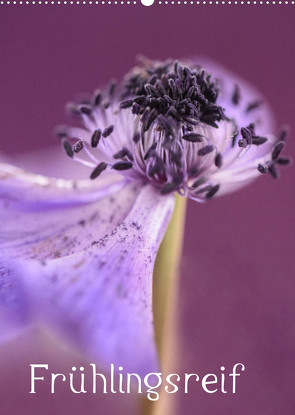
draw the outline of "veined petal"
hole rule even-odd
[[[42,324],[46,324],[70,341],[79,349],[103,365],[115,364],[123,366],[126,370],[138,373],[149,373],[157,368],[157,357],[154,340],[152,313],[152,273],[157,250],[166,230],[174,205],[174,197],[171,195],[164,197],[150,185],[144,185],[137,194],[131,208],[120,223],[103,237],[96,238],[89,249],[61,258],[40,261],[34,260],[21,262],[14,268],[17,281],[21,281],[24,286],[31,314],[35,320]]]

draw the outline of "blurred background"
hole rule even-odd
[[[52,137],[53,127],[68,121],[64,113],[64,104],[82,92],[91,92],[114,77],[120,79],[133,65],[138,53],[154,59],[206,56],[219,62],[255,85],[270,103],[276,117],[277,128],[286,123],[290,125],[291,131],[287,153],[294,156],[295,144],[294,95],[295,52],[294,45],[295,27],[294,6],[236,6],[203,6],[177,5],[144,7],[139,5],[119,6],[36,6],[1,6],[0,15],[0,144],[0,150],[13,160],[26,153],[57,144]],[[246,189],[203,205],[189,201],[178,308],[181,334],[180,373],[219,373],[222,364],[228,373],[236,362],[242,362],[247,368],[238,381],[237,394],[206,394],[196,383],[188,395],[178,394],[179,414],[263,415],[292,414],[294,410],[294,353],[295,339],[294,310],[295,290],[294,267],[295,221],[294,167],[283,170],[279,182],[265,176]],[[27,336],[0,347],[0,383],[1,413],[14,415],[41,414],[120,414],[136,415],[136,409],[130,397],[110,395],[74,395],[67,391],[53,396],[44,388],[36,395],[29,395],[29,363],[47,362],[55,373],[69,371],[72,364],[77,366],[77,358],[57,348],[46,339],[35,336],[31,342]]]

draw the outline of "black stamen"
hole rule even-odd
[[[95,130],[91,138],[91,146],[92,148],[96,148],[98,146],[102,133],[100,129],[96,129],[98,130]]]
[[[99,106],[101,101],[102,96],[101,91],[97,90],[98,91],[95,91],[93,98],[93,102],[94,106]]]
[[[136,115],[139,115],[141,111],[141,109],[140,105],[134,102],[132,106],[132,113]]]
[[[206,182],[206,179],[202,178],[201,178],[197,180],[191,185],[193,186],[189,187],[193,190],[194,190],[198,187]]]
[[[279,141],[285,141],[287,137],[288,133],[288,128],[284,128],[280,133],[279,137]]]
[[[182,138],[183,139],[190,142],[202,142],[204,137],[200,134],[196,133],[187,133],[183,135]]]
[[[122,161],[115,163],[112,167],[112,169],[119,171],[127,170],[132,168],[133,167],[133,163],[128,161]]]
[[[133,99],[133,101],[139,105],[143,105],[144,106],[146,105],[148,100],[147,99],[145,95],[140,95]]]
[[[278,141],[280,142],[276,143],[273,149],[272,154],[272,160],[277,160],[277,159],[279,156],[281,152],[285,145],[286,144],[282,141]]]
[[[217,168],[220,168],[222,165],[222,157],[221,153],[218,153],[215,158],[215,164]]]
[[[232,101],[234,105],[238,105],[240,101],[241,96],[240,93],[240,89],[238,85],[235,85],[235,87],[232,97]]]
[[[266,137],[256,136],[252,136],[252,144],[257,145],[261,145],[265,143],[265,141],[266,143],[268,139]]]
[[[116,81],[115,80],[111,81],[111,82],[109,86],[109,96],[112,97],[113,97],[114,93],[115,93],[116,85]]]
[[[92,111],[91,107],[83,105],[79,107],[79,109],[81,113],[89,116],[90,115]]]
[[[268,172],[268,166],[264,164],[259,164],[257,168],[259,172],[263,174],[267,174]]]
[[[281,157],[277,159],[276,162],[277,164],[285,166],[289,165],[291,162],[292,161],[291,158],[287,157]]]
[[[107,168],[107,164],[104,162],[100,162],[102,163],[98,164],[92,172],[90,176],[91,179],[95,179],[96,178]]]
[[[64,149],[67,155],[71,158],[73,158],[74,154],[72,147],[68,141],[67,140],[63,140],[62,143]]]
[[[81,140],[77,141],[77,142],[73,144],[72,149],[74,153],[78,153],[84,148],[84,144],[83,140]]]
[[[274,163],[272,163],[271,165],[270,163],[268,170],[270,174],[274,179],[278,179],[279,175],[279,173]]]
[[[252,136],[251,131],[247,128],[242,127],[241,130],[241,134],[244,140],[245,139],[249,145],[252,143]]]
[[[105,129],[102,134],[103,137],[105,138],[112,134],[113,130],[114,130],[114,126],[112,125],[108,126],[110,127],[105,128]]]
[[[157,117],[158,113],[157,115],[157,110],[154,108],[149,114],[146,120],[144,127],[144,131],[147,131]]]
[[[131,161],[133,161],[133,157],[131,153],[127,148],[124,147],[113,156],[115,160],[116,159],[124,159],[122,158],[126,157]]]
[[[263,102],[261,100],[258,100],[254,101],[248,104],[247,109],[246,107],[246,112],[249,112],[261,106]]]
[[[155,150],[157,146],[157,144],[155,141],[150,148],[149,148],[144,157],[144,160],[146,160],[153,155],[155,155],[155,153],[156,155]]]
[[[207,193],[206,195],[206,199],[211,199],[218,191],[220,187],[220,185],[218,184],[216,185],[211,187],[211,188]]]
[[[248,128],[242,127],[241,130],[241,134],[243,138],[239,140],[238,145],[240,146],[238,147],[246,148],[247,146],[252,144],[252,136],[251,132]]]
[[[133,100],[127,100],[120,103],[120,108],[123,109],[131,107],[133,104]]]
[[[255,136],[255,123],[250,123],[246,128],[249,130],[252,136]]]
[[[136,145],[140,140],[140,133],[138,132],[136,132],[133,137],[133,141]]]
[[[214,146],[212,145],[207,145],[202,148],[198,150],[198,155],[200,156],[204,156],[210,153],[214,150]]]

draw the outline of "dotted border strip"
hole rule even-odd
[[[295,5],[295,0],[240,0],[195,0],[183,0],[185,1],[173,0],[169,1],[165,0],[161,1],[161,0],[150,5],[150,6],[161,5],[230,5]],[[20,1],[12,0],[0,0],[0,5],[126,5],[124,4],[131,5],[141,4],[140,0],[136,1],[122,0],[104,0],[100,1],[96,0],[32,0],[18,0]]]

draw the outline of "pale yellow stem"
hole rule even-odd
[[[176,201],[175,208],[168,228],[159,250],[155,264],[153,280],[153,303],[155,327],[155,334],[162,368],[163,378],[172,371],[177,363],[178,356],[177,331],[177,301],[179,278],[179,269],[182,252],[186,207],[186,198],[176,195]],[[151,402],[146,399],[144,403],[144,415],[161,415],[166,414],[172,415],[176,412],[175,399],[175,395],[170,395],[163,391],[161,391],[159,401]]]

